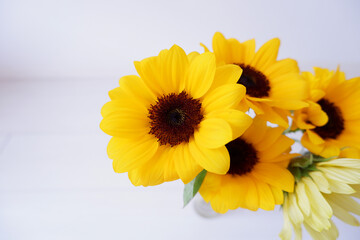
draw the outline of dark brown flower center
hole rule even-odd
[[[228,149],[230,157],[230,168],[227,174],[238,175],[242,175],[247,173],[251,171],[258,161],[257,152],[252,145],[248,143],[244,140],[242,138],[238,138],[234,140],[225,145],[227,149]]]
[[[150,133],[156,136],[160,145],[164,145],[169,144],[170,146],[174,146],[184,142],[189,142],[190,137],[193,136],[194,132],[203,118],[201,111],[201,102],[198,100],[191,97],[184,91],[179,94],[172,93],[158,98],[155,105],[151,105],[149,110],[150,128]]]
[[[344,119],[343,119],[341,111],[337,106],[325,99],[321,99],[321,100],[317,102],[321,107],[323,111],[327,114],[328,118],[328,121],[324,126],[320,127],[316,127],[314,130],[318,135],[324,139],[335,139],[341,134],[344,129]]]
[[[250,66],[244,64],[240,64],[234,63],[237,65],[241,67],[243,71],[241,76],[237,83],[244,85],[246,88],[246,94],[252,97],[257,97],[259,98],[264,97],[268,97],[269,95],[270,89],[270,85],[268,80],[264,74]]]

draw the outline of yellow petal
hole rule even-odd
[[[167,93],[166,89],[167,85],[163,84],[161,76],[161,62],[159,57],[150,57],[138,62],[139,61],[134,62],[135,67],[137,71],[141,78],[150,90],[157,96],[162,96],[162,95]],[[163,55],[167,53],[167,50],[163,50],[159,55]]]
[[[227,175],[223,177],[222,182],[221,189],[219,194],[222,201],[226,210],[231,209],[233,210],[238,208],[243,201],[243,197],[244,197],[247,191],[247,187],[243,184],[240,183],[242,183],[241,178],[237,178],[232,176]]]
[[[207,172],[202,184],[199,190],[199,192],[206,202],[208,202],[210,201],[217,195],[221,188],[221,184],[223,175],[220,175],[209,172]]]
[[[294,142],[294,140],[289,138],[284,135],[282,135],[276,140],[278,141],[274,142],[270,147],[269,146],[266,150],[259,152],[259,157],[265,161],[268,159],[272,159],[280,155],[288,150]]]
[[[230,48],[231,54],[230,62],[233,63],[244,63],[245,61],[245,48],[243,44],[242,44],[237,40],[233,38],[227,39],[227,41]]]
[[[356,147],[350,147],[343,149],[340,154],[339,157],[344,158],[353,158],[360,159],[360,150],[355,148]]]
[[[232,109],[228,109],[224,110],[214,111],[207,115],[207,117],[212,118],[218,118],[223,119],[229,123],[232,129],[233,135],[232,133],[232,138],[235,139],[242,135],[250,126],[252,122],[253,121],[251,117],[244,113],[244,112]]]
[[[269,184],[280,188],[288,192],[293,192],[294,188],[294,178],[292,174],[286,169],[280,167],[274,164],[268,163],[263,163],[259,162],[261,163],[256,164],[253,170],[252,174],[257,178]]]
[[[130,97],[125,93],[120,96],[114,100],[112,100],[104,105],[101,110],[101,114],[104,118],[108,115],[113,113],[120,112],[124,109],[126,110],[127,109],[135,113],[138,112],[137,116],[138,114],[142,115],[146,118],[148,111],[145,106],[143,102],[138,101],[132,97]]]
[[[168,93],[180,93],[184,89],[185,85],[185,73],[187,72],[189,65],[188,59],[183,49],[176,45],[173,45],[168,52],[164,57],[162,61],[162,76],[167,86],[166,88]]]
[[[213,37],[212,44],[213,50],[216,55],[218,61],[223,61],[226,63],[231,63],[231,54],[230,47],[225,38],[220,32],[216,32]]]
[[[210,203],[213,210],[218,213],[223,214],[225,214],[229,209],[228,202],[220,195],[215,195],[213,199],[212,199]]]
[[[277,124],[282,127],[287,128],[289,127],[287,116],[287,115],[282,113],[275,110],[275,108],[272,108],[264,104],[263,103],[262,108],[264,114],[260,114],[259,117],[272,123]]]
[[[264,114],[264,109],[263,111],[261,103],[255,102],[257,101],[252,101],[247,95],[245,99],[244,97],[244,101],[247,106],[254,110],[257,115]]]
[[[231,192],[232,190],[235,194],[234,199],[234,207],[233,209],[240,207],[244,208],[245,207],[246,207],[244,203],[245,201],[245,197],[248,191],[248,181],[247,177],[241,176],[239,176],[227,175],[228,178],[232,179],[232,183],[231,188],[232,186]]]
[[[275,206],[275,200],[271,190],[268,184],[264,183],[263,181],[257,180],[255,181],[258,193],[259,199],[259,207],[265,210],[274,210]]]
[[[245,53],[244,60],[244,64],[249,65],[252,61],[255,55],[255,40],[253,39],[246,41],[242,43],[242,44],[244,48]]]
[[[310,122],[317,126],[321,126],[325,125],[328,121],[328,117],[326,113],[322,110],[320,105],[319,104],[310,102],[309,108],[307,110],[308,118]]]
[[[257,151],[262,151],[268,148],[276,142],[282,134],[284,130],[283,128],[268,128],[265,136],[262,140],[255,145]]]
[[[270,188],[274,197],[275,203],[277,205],[283,204],[284,200],[284,196],[283,191],[279,188],[275,186],[269,185]]]
[[[324,146],[323,150],[318,154],[326,158],[334,157],[339,156],[340,152],[340,148],[339,147],[335,145],[330,143],[331,142],[327,142],[326,144],[325,142],[325,148]]]
[[[250,143],[255,145],[263,139],[266,133],[267,129],[266,121],[258,117],[255,117],[251,126],[245,131],[243,135],[246,140]]]
[[[277,56],[280,44],[280,40],[277,38],[275,38],[265,43],[257,52],[251,64],[253,66],[260,71],[264,70],[265,69],[276,61]]]
[[[209,149],[202,147],[201,147],[196,144],[190,141],[189,145],[189,149],[192,156],[201,167],[205,169],[209,172],[220,174],[225,174],[229,170],[230,164],[230,157],[228,152],[225,146],[222,146],[216,149]]]
[[[170,155],[174,160],[174,162],[175,168],[181,180],[186,184],[188,183],[198,175],[203,169],[196,161],[192,156],[189,150],[189,144],[181,144],[174,147],[172,147],[169,153]]]
[[[141,167],[133,170],[128,173],[129,178],[133,184],[133,185],[138,186],[142,185],[143,186],[152,186],[160,184],[164,182],[175,180],[179,178],[174,167],[174,159],[169,158],[169,148],[164,146],[159,146],[158,150],[154,156],[146,163]]]
[[[287,110],[294,110],[301,109],[308,106],[308,103],[304,102],[305,101],[295,100],[273,100],[267,105],[271,106],[276,107]]]
[[[209,89],[213,82],[215,74],[216,69],[215,56],[213,53],[207,52],[196,57],[190,64],[185,84],[185,91],[189,93],[193,98],[199,98],[203,96]]]
[[[140,77],[132,75],[128,76],[126,76],[122,77],[119,81],[120,87],[124,91],[136,99],[141,99],[142,101],[140,102],[144,102],[146,107],[155,102],[156,98],[154,94],[148,88]],[[109,96],[114,94],[109,92]]]
[[[305,80],[297,73],[289,73],[277,77],[271,80],[271,86],[270,95],[272,99],[285,101],[290,100],[294,101],[295,100],[300,101],[304,100],[308,98],[308,87]]]
[[[154,138],[146,135],[143,139],[136,141],[114,137],[109,142],[107,151],[109,156],[109,158],[113,159],[113,167],[115,172],[120,173],[127,172],[136,168],[140,167],[153,157],[156,152],[158,148],[158,143]]]
[[[210,113],[210,112],[218,110],[222,110],[234,107],[234,106],[238,105],[245,95],[246,88],[242,85],[238,84],[227,84],[219,87],[208,93],[204,99],[202,103],[203,108],[206,114]]]
[[[146,115],[136,109],[122,108],[123,109],[118,109],[114,112],[110,113],[104,117],[100,124],[100,128],[106,133],[112,136],[126,138],[140,138],[149,132],[149,124],[146,118]],[[114,102],[112,101],[108,103],[107,102],[106,107],[108,107]]]
[[[254,211],[258,210],[259,206],[259,198],[255,182],[256,180],[251,177],[250,176],[244,176],[244,180],[245,178],[247,182],[248,180],[247,186],[248,184],[248,190],[245,199],[244,204],[247,209]]]
[[[287,58],[288,59],[285,59],[277,61],[266,69],[264,70],[264,74],[270,79],[276,78],[276,77],[284,75],[290,73],[299,73],[299,70],[297,62],[295,60]]]
[[[317,89],[312,89],[310,93],[310,99],[315,102],[319,101],[319,100],[325,96],[325,92],[323,90]]]
[[[209,91],[215,89],[220,86],[227,84],[236,84],[240,77],[242,73],[242,69],[238,66],[232,64],[228,64],[226,65],[220,66],[216,68],[216,70],[214,80]]]
[[[201,45],[204,49],[204,52],[209,52],[210,51],[206,45],[202,43],[200,43],[200,47]]]
[[[188,61],[189,63],[193,61],[196,57],[200,55],[198,52],[192,51],[194,52],[192,52],[187,55],[188,57]]]
[[[224,145],[232,140],[232,130],[230,126],[225,120],[221,119],[214,118],[210,118],[204,120],[200,123],[199,130],[194,132],[194,138],[198,146],[200,146],[206,148],[218,148]]]
[[[322,145],[316,145],[310,141],[309,137],[307,133],[308,132],[305,132],[302,137],[301,140],[301,144],[307,149],[311,152],[315,154],[319,154],[323,149],[325,147]]]
[[[324,143],[325,142],[318,134],[311,130],[306,130],[306,132],[310,141],[314,144],[316,145],[320,145]]]

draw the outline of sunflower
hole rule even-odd
[[[226,144],[230,157],[230,168],[225,175],[221,175],[213,173],[207,173],[199,192],[206,202],[209,202],[214,210],[219,213],[224,213],[231,209],[242,208],[246,208],[254,211],[260,208],[267,210],[273,210],[276,204],[282,204],[283,200],[283,190],[292,192],[294,185],[294,176],[286,169],[291,158],[298,155],[289,153],[290,148],[294,141],[282,134],[284,129],[280,127],[275,128],[267,127],[265,121],[255,116],[253,123],[245,132],[242,136]]]
[[[335,72],[320,68],[314,68],[315,75],[309,72],[304,72],[303,77],[308,81],[310,88],[310,92],[308,100],[309,107],[294,112],[294,124],[292,128],[299,128],[305,130],[304,134],[301,140],[303,146],[313,153],[326,157],[338,156],[342,147],[355,147],[360,148],[360,108],[358,107],[360,103],[360,77],[347,80],[345,80],[345,74],[339,71],[339,69]]]
[[[225,144],[241,135],[253,121],[249,116],[234,108],[245,95],[245,87],[235,84],[241,74],[241,70],[231,65],[216,67],[215,56],[211,53],[198,54],[194,52],[188,55],[179,47],[175,45],[171,49],[161,51],[158,56],[151,57],[134,63],[139,76],[126,76],[120,79],[120,86],[109,92],[111,101],[105,104],[102,109],[103,120],[100,125],[101,129],[112,137],[108,145],[108,155],[113,161],[114,172],[121,173],[127,172],[132,184],[146,186],[159,184],[180,178],[184,183],[188,183],[203,169],[222,175],[228,171],[230,163],[230,158]]]
[[[350,213],[360,215],[360,204],[355,201],[352,196],[360,198],[360,163],[360,155],[358,150],[353,148],[349,148],[342,151],[338,159],[317,162],[310,168],[303,168],[303,177],[297,180],[294,192],[285,194],[285,198],[283,206],[284,225],[280,235],[281,239],[286,240],[290,240],[292,235],[291,225],[295,233],[296,239],[301,239],[302,235],[302,224],[314,239],[332,240],[337,238],[339,234],[337,229],[331,218],[333,215],[348,224],[355,226],[360,226],[359,221]],[[351,156],[357,158],[342,158]]]
[[[255,53],[255,40],[251,40],[241,43],[234,38],[226,39],[221,33],[217,32],[213,38],[212,45],[218,65],[227,64],[234,64],[243,70],[242,76],[238,79],[238,83],[246,87],[246,96],[240,105],[241,109],[251,108],[262,118],[285,128],[288,128],[288,117],[290,114],[290,110],[300,109],[308,105],[301,100],[306,99],[307,87],[306,82],[300,77],[297,62],[291,59],[276,60],[280,44],[280,40],[276,37],[266,43]],[[203,44],[205,51],[209,50]]]

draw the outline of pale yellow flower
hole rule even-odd
[[[314,239],[325,239],[323,240],[335,239],[339,236],[338,231],[331,219],[333,215],[350,225],[359,226],[359,221],[350,213],[360,215],[360,204],[355,201],[352,197],[359,197],[355,190],[360,190],[360,159],[346,158],[340,158],[317,163],[315,166],[319,171],[309,171],[307,176],[302,177],[296,184],[294,193],[286,193],[283,207],[284,219],[284,224],[282,232],[280,234],[281,239],[286,240],[291,239],[292,235],[292,227],[295,233],[295,239],[301,239],[302,235],[302,224]]]

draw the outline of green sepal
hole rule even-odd
[[[199,190],[201,186],[206,175],[207,171],[204,169],[190,182],[186,184],[185,184],[184,188],[183,197],[184,207],[192,200]]]
[[[319,156],[315,156],[314,158],[314,162],[324,162],[337,158],[334,156],[335,157],[324,158]]]
[[[289,170],[292,174],[294,177],[296,181],[300,181],[300,180],[302,176],[302,174],[300,168],[296,167],[290,167]]]
[[[312,154],[310,153],[309,153],[305,155],[300,157],[294,158],[291,163],[291,166],[294,167],[306,168],[313,163],[313,159],[314,159]]]

